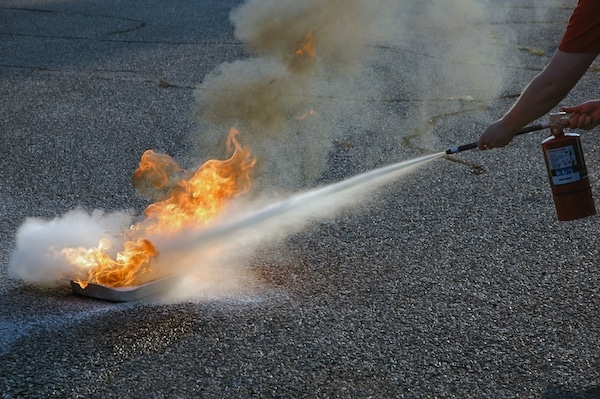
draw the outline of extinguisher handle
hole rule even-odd
[[[445,151],[449,155],[464,151],[479,147],[477,142],[467,144],[453,147]],[[550,127],[550,124],[535,124],[537,125],[532,125],[524,128],[517,132],[516,135],[520,135],[539,130],[545,129]]]

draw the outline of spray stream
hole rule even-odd
[[[341,209],[355,203],[359,199],[379,187],[394,180],[418,166],[443,156],[446,152],[439,152],[365,172],[342,181],[301,193],[239,218],[221,223],[211,228],[196,233],[192,232],[183,235],[162,245],[164,252],[175,252],[197,250],[226,242],[235,242],[237,238],[245,242],[249,240],[256,241],[285,233],[289,233],[300,228],[310,220],[327,215],[331,216]]]

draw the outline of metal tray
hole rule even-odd
[[[171,289],[180,281],[180,276],[167,276],[137,286],[119,287],[110,287],[94,283],[89,283],[84,289],[77,283],[71,280],[71,288],[74,294],[115,302],[126,302],[138,300],[145,297],[161,293]]]

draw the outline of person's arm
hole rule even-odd
[[[600,100],[596,99],[585,102],[581,104],[569,107],[564,107],[560,110],[572,114],[568,121],[562,123],[564,127],[584,129],[588,130],[600,125]]]
[[[486,129],[478,141],[478,148],[483,149],[488,149],[505,146],[511,141],[518,131],[528,124],[549,112],[564,98],[577,83],[585,73],[598,54],[567,53],[557,50],[547,67],[530,82],[517,101],[505,115]]]

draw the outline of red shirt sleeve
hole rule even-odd
[[[579,0],[578,3],[571,16],[565,32],[558,48],[563,52],[576,53],[600,53],[600,0]]]

